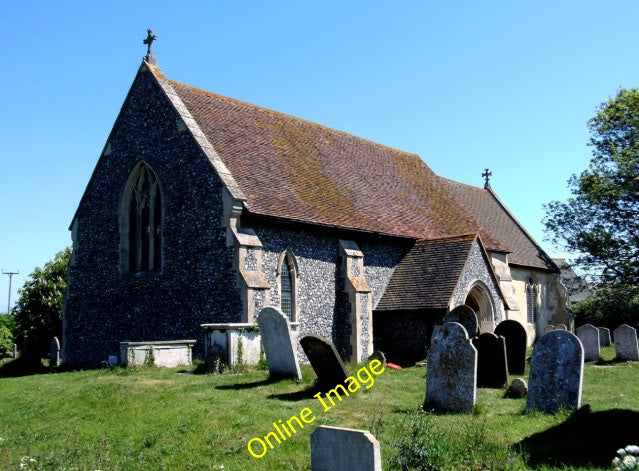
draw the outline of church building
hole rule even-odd
[[[332,340],[345,360],[362,361],[377,348],[399,362],[424,358],[433,327],[453,307],[467,303],[477,312],[482,331],[491,331],[503,319],[515,319],[527,328],[530,341],[549,323],[568,323],[569,313],[557,266],[508,211],[487,182],[482,189],[436,176],[418,155],[404,152],[291,116],[178,83],[165,78],[150,52],[143,60],[71,222],[73,250],[63,317],[63,356],[66,363],[96,364],[119,351],[119,342],[196,339],[195,356],[203,355],[204,337],[202,323],[254,323],[262,307],[273,306],[286,313],[297,336],[313,333]]]

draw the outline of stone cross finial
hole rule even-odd
[[[487,167],[483,173],[482,172],[482,177],[486,178],[485,179],[485,183],[484,187],[490,186],[489,185],[489,180],[491,175],[492,177],[492,171],[491,173]]]
[[[152,44],[157,38],[157,36],[153,34],[151,29],[149,28],[147,31],[147,38],[143,40],[143,44],[147,45],[147,54],[146,59],[148,60],[153,58],[152,49]]]

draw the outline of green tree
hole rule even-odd
[[[572,196],[565,202],[553,201],[545,205],[546,215],[544,222],[551,241],[577,256],[571,264],[580,269],[601,286],[613,290],[623,287],[624,292],[632,288],[636,294],[639,283],[639,192],[636,179],[639,175],[639,89],[620,89],[614,97],[601,104],[595,117],[588,121],[591,137],[589,142],[593,155],[588,168],[578,176],[573,174],[568,182]]]
[[[65,291],[67,286],[68,263],[71,255],[71,249],[67,248],[55,255],[54,259],[46,263],[43,268],[36,268],[19,292],[19,298],[13,310],[19,340],[23,340],[25,335],[32,341],[36,342],[41,353],[46,352],[50,339],[54,336],[61,337],[61,316]]]

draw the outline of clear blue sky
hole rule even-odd
[[[639,1],[436,2],[326,1],[224,1],[144,2],[32,1],[4,2],[0,19],[0,88],[3,94],[0,116],[1,199],[0,268],[20,272],[14,279],[12,301],[28,275],[71,242],[68,226],[145,51],[142,41],[150,25],[159,38],[153,49],[162,71],[172,79],[333,127],[387,145],[419,154],[437,174],[481,187],[483,168],[492,169],[492,186],[515,215],[552,256],[561,253],[543,241],[542,204],[567,197],[566,180],[585,168],[590,158],[586,123],[598,106],[620,87],[631,88],[639,85]],[[0,283],[0,313],[6,309],[8,277],[2,276]]]

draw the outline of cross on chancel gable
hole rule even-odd
[[[482,172],[482,177],[486,178],[485,179],[485,183],[484,187],[486,187],[490,186],[489,181],[491,175],[492,177],[492,173],[487,167],[483,173]]]
[[[150,61],[154,62],[153,58],[152,49],[152,44],[157,38],[157,36],[153,34],[151,29],[149,28],[147,31],[147,38],[143,40],[143,44],[147,45],[147,53],[146,60],[150,60]]]

